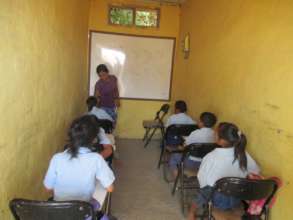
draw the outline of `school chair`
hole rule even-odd
[[[101,216],[105,215],[108,216],[109,220],[116,220],[117,218],[111,215],[111,205],[112,193],[108,192],[107,192],[104,199],[102,200],[104,201],[100,201],[98,200],[100,204],[102,204],[100,211],[98,215],[98,219],[103,217]]]
[[[218,192],[223,194],[227,196],[231,196],[239,199],[246,202],[265,199],[263,207],[259,216],[250,216],[246,214],[241,218],[244,219],[246,215],[247,219],[262,219],[262,215],[265,220],[269,220],[269,205],[276,192],[278,188],[277,182],[271,179],[261,180],[252,180],[244,178],[227,177],[221,179],[216,182],[213,188],[213,193]],[[212,195],[209,200],[206,212],[207,214],[208,220],[214,219],[213,214],[213,210]]]
[[[112,168],[112,162],[114,158],[114,154],[116,150],[115,139],[114,135],[113,134],[114,129],[114,125],[112,121],[105,119],[98,119],[100,125],[105,131],[106,135],[110,140],[112,144],[113,154],[109,156],[106,160],[111,168]]]
[[[95,220],[96,218],[94,210],[91,204],[81,201],[56,202],[52,201],[37,201],[22,199],[13,199],[9,204],[10,209],[15,219],[16,220],[61,220],[59,219],[66,220]]]
[[[113,122],[109,120],[105,119],[101,120],[103,119],[98,119],[100,126],[104,129],[106,134],[112,134],[114,129]]]
[[[172,195],[174,195],[177,188],[178,189],[180,190],[180,196],[181,210],[184,215],[185,211],[185,207],[187,203],[187,194],[188,190],[197,189],[199,188],[197,178],[197,170],[191,170],[186,168],[184,161],[190,157],[202,158],[215,149],[218,146],[214,143],[194,143],[196,144],[191,144],[185,147],[181,152],[182,153],[182,157],[180,162],[178,166],[178,174],[174,182],[174,183],[172,191]],[[172,153],[176,153],[181,151],[173,151]],[[179,182],[179,187],[178,185]]]
[[[163,104],[160,109],[158,112],[157,110],[154,120],[144,120],[143,122],[143,126],[145,130],[145,133],[143,138],[143,142],[145,142],[144,147],[146,148],[150,141],[157,130],[159,128],[163,137],[164,131],[164,127],[163,120],[167,113],[168,113],[170,106],[169,104]]]
[[[184,136],[188,136],[191,132],[199,128],[198,127],[197,125],[189,124],[175,124],[168,127],[167,127],[166,131],[164,134],[161,145],[161,151],[158,164],[158,170],[163,163],[163,173],[165,181],[167,182],[171,181],[168,178],[168,157],[173,151],[177,151],[178,147],[182,145],[184,141],[183,138]],[[170,147],[168,144],[169,139],[171,139],[173,143],[172,142]]]

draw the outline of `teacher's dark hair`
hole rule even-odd
[[[76,158],[78,154],[78,151],[80,147],[86,147],[90,149],[92,144],[93,144],[94,139],[97,137],[98,127],[93,121],[93,119],[90,115],[86,115],[81,117],[74,120],[71,125],[68,132],[69,142],[68,147],[68,151],[71,155],[71,158]]]
[[[109,71],[106,65],[105,64],[101,64],[97,66],[96,70],[97,74],[101,74],[99,73],[103,72],[109,73]]]

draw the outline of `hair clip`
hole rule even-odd
[[[240,131],[239,129],[237,133],[240,138],[242,134],[241,129]]]

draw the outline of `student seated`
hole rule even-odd
[[[96,138],[97,128],[90,117],[86,116],[83,116],[73,121],[68,132],[69,144],[69,148],[63,152],[55,154],[51,160],[49,167],[43,182],[46,190],[52,193],[55,201],[61,201],[78,200],[90,202],[95,205],[97,205],[97,201],[93,200],[92,196],[93,196],[96,186],[96,182],[99,181],[104,188],[109,192],[113,192],[113,183],[115,179],[114,174],[105,161],[102,156],[91,151],[91,148]]]
[[[186,114],[187,110],[187,106],[185,102],[181,100],[175,102],[175,114],[171,115],[167,120],[165,124],[165,126],[166,128],[172,125],[181,124],[189,125],[190,124],[196,124],[196,123],[191,117]],[[170,147],[177,147],[177,146],[182,144],[182,139],[172,135],[168,135],[166,138],[166,145],[168,145]]]
[[[208,112],[204,112],[200,115],[200,119],[198,125],[199,129],[196,130],[192,132],[189,136],[185,138],[185,145],[189,145],[195,143],[215,143],[216,141],[216,137],[213,128],[217,121],[217,117],[212,113]],[[177,169],[182,157],[182,154],[178,153],[174,153],[176,154],[172,154],[169,160],[169,167],[174,176],[175,177],[176,177],[178,172]],[[185,167],[188,169],[196,169],[200,166],[201,158],[190,157],[185,160]]]
[[[86,114],[95,115],[98,119],[105,120],[111,120],[109,121],[114,122],[114,120],[104,109],[100,108],[99,107],[99,103],[96,97],[92,96],[90,96],[86,101],[88,108],[88,113]]]
[[[228,123],[222,123],[218,126],[217,133],[217,144],[220,146],[204,157],[197,175],[200,187],[196,200],[192,204],[189,214],[188,220],[195,220],[195,216],[197,207],[207,204],[207,198],[211,197],[212,188],[216,182],[218,180],[225,177],[234,177],[245,178],[250,173],[259,173],[260,171],[259,167],[249,154],[245,151],[246,143],[246,137],[234,124]],[[238,199],[220,194],[222,193],[214,192],[212,200],[215,207],[221,210],[225,210],[232,209],[240,205],[240,201]]]
[[[187,111],[187,106],[185,102],[181,100],[177,100],[175,104],[175,114],[171,115],[167,120],[165,124],[165,127],[167,127],[174,124],[196,124],[196,122],[186,113]]]
[[[88,115],[88,116],[91,120],[94,125],[96,126],[97,130],[97,136],[95,140],[96,144],[98,144],[102,145],[103,149],[100,151],[99,152],[106,160],[112,156],[113,152],[113,148],[111,140],[110,140],[106,134],[104,129],[99,126],[99,122],[97,117],[94,115]]]

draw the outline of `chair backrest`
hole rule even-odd
[[[162,139],[163,143],[164,143],[168,145],[181,145],[184,141],[183,136],[187,136],[193,131],[199,128],[197,127],[199,126],[192,124],[174,124],[169,126],[168,126],[164,135],[164,138]]]
[[[100,125],[105,131],[105,133],[110,134],[113,132],[113,122],[109,120],[105,119],[101,120],[103,119],[100,119],[98,120]]]
[[[47,201],[36,201],[21,199],[14,199],[9,203],[10,209],[16,220],[61,220],[59,219],[66,220],[85,220],[89,219],[94,220],[95,218],[95,214],[92,205],[86,202],[80,201],[57,202]]]
[[[186,146],[184,154],[184,158],[188,156],[192,156],[200,158],[206,157],[205,156],[216,148],[217,148],[217,144],[215,143],[193,143],[195,144],[191,144],[187,146]]]
[[[170,105],[168,104],[163,104],[160,109],[161,110],[157,111],[156,115],[154,120],[159,120],[161,123],[163,119],[168,112],[170,107]]]
[[[266,203],[264,204],[268,204],[274,195],[277,190],[278,187],[276,181],[270,179],[264,180],[252,180],[244,178],[227,177],[221,179],[216,182],[214,187],[215,191],[219,192],[225,195],[230,196],[237,198],[241,200],[245,200],[249,201],[254,200],[266,199]]]
[[[166,137],[171,136],[187,136],[193,131],[199,128],[198,127],[198,126],[194,124],[174,124],[169,126],[168,126],[166,130]]]

